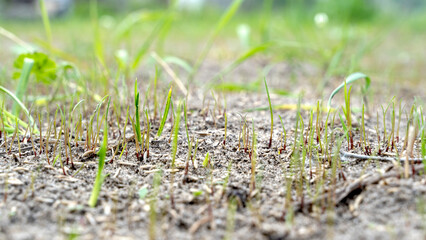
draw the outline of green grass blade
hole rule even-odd
[[[149,49],[152,44],[155,40],[161,33],[164,28],[169,24],[166,24],[170,22],[173,20],[175,11],[176,5],[174,2],[173,4],[171,4],[169,8],[162,18],[156,25],[152,31],[148,36],[145,41],[139,49],[137,50],[136,55],[134,61],[133,59],[132,68],[133,70],[137,68],[140,62],[144,56],[145,56]]]
[[[104,131],[104,135],[103,142],[101,146],[98,154],[99,158],[98,165],[98,171],[96,176],[95,181],[90,198],[88,203],[90,207],[95,207],[99,196],[102,184],[106,176],[102,174],[104,167],[108,142],[108,111],[110,103],[110,99],[109,98],[107,109],[105,114]]]
[[[22,101],[25,94],[28,86],[29,78],[32,69],[34,65],[34,60],[29,58],[25,58],[24,61],[17,88],[16,93],[16,97],[20,100]],[[15,116],[19,114],[19,103],[15,101],[15,102],[12,106],[12,112]]]
[[[40,5],[40,9],[42,17],[43,23],[45,30],[46,35],[49,45],[52,45],[52,35],[50,23],[48,13],[46,8],[45,1],[43,0],[39,0]]]
[[[22,102],[11,92],[7,89],[2,86],[0,86],[0,91],[2,91],[8,95],[18,104],[25,113],[27,116],[29,120],[31,125],[34,125],[34,129],[38,134],[38,131],[35,125],[33,124],[34,122],[33,118],[30,115],[28,110]],[[15,115],[11,114],[13,117],[14,119],[14,116]],[[6,112],[8,111],[3,111]]]
[[[272,42],[268,42],[270,43],[261,44],[250,49],[237,58],[236,60],[222,70],[213,77],[211,81],[214,81],[226,75],[236,68],[244,62],[249,59],[256,55],[257,53],[261,53],[266,51],[272,47],[270,46],[274,46]]]
[[[176,115],[174,123],[173,135],[172,150],[172,169],[174,169],[175,165],[176,154],[177,154],[178,137],[180,125],[181,111],[182,107],[181,104],[179,104]]]
[[[214,29],[207,42],[199,57],[194,65],[194,68],[192,73],[190,77],[190,79],[192,79],[205,59],[210,50],[212,45],[216,38],[224,27],[225,27],[235,14],[237,12],[241,5],[244,0],[234,0],[222,16]]]
[[[207,152],[203,161],[203,166],[205,169],[208,165],[209,161],[209,152]]]
[[[273,129],[274,121],[273,114],[273,110],[272,106],[269,92],[266,80],[266,78],[265,77],[264,82],[266,91],[268,99],[269,105],[270,114],[271,120],[271,126],[270,141],[268,146],[269,146],[270,149],[272,144]],[[254,136],[254,133],[253,134]]]
[[[167,63],[171,63],[176,65],[180,67],[186,71],[187,73],[191,73],[193,70],[189,63],[182,59],[174,56],[168,56],[164,58],[163,57],[163,61]]]
[[[160,137],[164,128],[164,126],[166,122],[168,115],[170,107],[171,98],[172,92],[172,87],[171,87],[168,94],[166,102],[166,104],[163,115],[162,120],[157,133],[157,137]]]
[[[345,81],[347,85],[348,85],[360,79],[365,79],[366,83],[365,82],[365,86],[362,91],[364,95],[369,88],[371,83],[371,81],[370,77],[362,73],[357,72],[359,73],[354,73],[348,76],[343,83],[338,86],[331,94],[328,101],[328,108],[332,107],[331,106],[331,101],[336,94],[343,88],[345,87]]]
[[[140,121],[139,104],[139,93],[137,87],[137,81],[136,79],[134,88],[135,104],[135,117],[136,133],[139,144],[140,143],[142,142],[141,132],[140,127]]]

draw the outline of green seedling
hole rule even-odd
[[[174,197],[173,193],[174,181],[175,162],[177,153],[178,141],[179,130],[180,126],[181,110],[182,108],[181,103],[179,103],[174,123],[173,136],[172,146],[172,150],[171,175],[171,179],[170,184],[171,182],[170,190],[170,194],[171,204],[172,208],[175,208]]]
[[[172,88],[171,86],[168,94],[164,111],[160,125],[157,133],[157,137],[160,137],[163,131],[164,126],[167,120],[168,115],[170,107],[171,102]]]
[[[426,175],[426,137],[425,130],[425,126],[424,123],[421,131],[421,156],[423,160],[422,160],[424,168],[424,172]]]
[[[351,86],[348,90],[347,87],[347,85],[345,81],[344,87],[345,105],[345,107],[342,107],[343,112],[346,119],[348,136],[349,137],[348,141],[349,140],[348,144],[350,144],[350,147],[347,149],[353,149],[354,145],[353,141],[352,128],[352,116],[350,99],[350,95],[352,87]]]
[[[401,106],[402,105],[402,101],[400,99],[398,107],[398,120],[396,134],[396,141],[398,144],[399,140],[400,124],[401,122],[402,110],[403,110]]]
[[[98,163],[98,169],[94,184],[90,198],[88,202],[88,205],[92,208],[96,206],[101,189],[102,184],[105,179],[108,176],[103,174],[103,172],[108,144],[108,121],[107,121],[109,105],[110,104],[110,100],[109,98],[107,109],[105,114],[104,131],[103,143],[102,144],[98,154],[99,158]]]
[[[343,118],[339,112],[339,117],[341,122],[344,134],[346,137],[348,144],[348,150],[352,149],[351,148],[350,141],[349,129],[345,123],[344,119]]]
[[[283,130],[283,144],[282,151],[285,151],[286,150],[287,134],[283,120],[281,116],[279,115],[280,120]]]
[[[365,128],[365,110],[364,112],[365,108],[363,103],[362,112],[362,134],[364,146],[365,153],[368,155],[372,154],[371,153],[371,150],[367,140]]]
[[[185,129],[188,143],[188,147],[191,143],[189,134],[188,125],[187,110],[187,105],[185,100],[184,102],[184,115],[185,125]]]
[[[365,79],[366,83],[364,88],[362,88],[362,94],[365,95],[370,87],[371,81],[370,77],[362,73],[354,73],[350,75],[349,75],[342,84],[339,85],[331,94],[328,101],[328,105],[327,103],[328,108],[331,108],[331,102],[334,96],[343,88],[345,88],[345,85],[349,85],[354,82],[361,79]]]
[[[209,152],[207,152],[204,159],[202,164],[204,168],[207,168],[210,162]]]
[[[134,89],[134,93],[135,111],[135,126],[136,136],[139,143],[142,143],[141,130],[140,125],[140,121],[139,104],[139,93],[137,84],[137,80],[136,78]],[[143,149],[142,150],[143,152]]]
[[[145,110],[146,122],[146,127],[147,131],[145,139],[145,146],[146,158],[149,158],[149,151],[150,135],[151,134],[150,129],[151,127],[149,119],[149,114],[148,109]]]
[[[264,79],[264,82],[267,95],[269,104],[270,115],[271,121],[271,128],[270,139],[269,143],[268,148],[271,148],[272,144],[273,130],[274,121],[273,112],[270,96],[267,84],[266,79]]]

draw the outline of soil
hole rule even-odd
[[[335,158],[340,164],[334,179],[329,159],[308,156],[303,164],[292,150],[295,132],[296,110],[275,110],[273,142],[269,149],[270,119],[269,111],[246,112],[245,109],[268,106],[267,96],[262,92],[226,93],[227,132],[226,143],[223,144],[225,131],[224,104],[220,102],[221,109],[214,107],[214,101],[211,95],[194,89],[188,105],[188,133],[199,141],[197,152],[193,158],[198,168],[189,160],[188,176],[184,177],[188,151],[188,143],[183,122],[180,128],[172,195],[170,182],[172,178],[170,133],[172,129],[171,122],[167,121],[163,134],[160,138],[155,138],[159,123],[158,118],[152,125],[149,157],[137,159],[131,125],[127,126],[128,145],[121,158],[108,150],[104,174],[108,174],[102,187],[97,206],[91,209],[87,203],[91,193],[97,170],[97,155],[84,154],[87,150],[84,144],[71,140],[74,170],[70,164],[65,165],[65,176],[58,160],[54,166],[48,164],[45,151],[40,149],[40,138],[33,137],[35,148],[17,154],[18,144],[14,143],[10,153],[4,149],[11,144],[12,136],[7,138],[5,145],[2,138],[0,162],[0,239],[124,239],[148,239],[150,229],[155,229],[157,239],[282,239],[426,239],[426,181],[421,162],[410,166],[410,176],[406,179],[400,165],[390,161],[370,161],[352,158]],[[275,71],[269,87],[287,89],[292,92],[305,91],[302,104],[316,104],[315,86],[308,81],[304,83],[284,80],[293,78],[313,79],[319,70],[311,66],[294,67],[284,63],[279,69],[288,66],[286,71]],[[245,151],[240,137],[243,115],[247,121],[249,130],[254,123],[257,140],[256,186],[252,190],[250,150]],[[264,62],[248,62],[230,76],[241,82],[256,77]],[[124,119],[117,125],[111,112],[108,143],[111,147],[121,141],[118,127],[122,128]],[[367,120],[368,140],[372,149],[377,149],[376,120],[374,115]],[[334,151],[342,134],[340,120],[336,117],[330,151]],[[273,104],[297,104],[297,98],[271,94]],[[401,125],[401,140],[396,144],[399,152],[403,152],[406,120],[404,115]],[[198,78],[205,79],[212,72],[218,72],[215,64],[206,65]],[[282,116],[287,133],[286,150],[282,149],[282,130],[278,115]],[[153,180],[158,171],[163,172],[157,196],[153,188]],[[345,194],[339,196],[338,191],[347,188],[358,181],[364,183]],[[309,111],[300,112],[306,127],[309,122]],[[359,127],[354,127],[355,144],[359,143],[360,135]],[[357,144],[350,152],[366,154]],[[339,80],[332,80],[326,88],[330,90],[338,84]],[[156,212],[156,221],[152,228],[150,217],[151,212]],[[211,164],[204,168],[203,162],[208,152]],[[21,149],[27,149],[32,146],[31,142],[21,142]],[[50,162],[56,157],[52,154],[53,143],[48,154]],[[340,149],[348,150],[345,138]],[[62,160],[66,160],[65,147],[62,147]],[[325,112],[320,119],[324,127],[326,116]],[[298,186],[302,181],[304,186],[301,194]],[[395,150],[387,150],[387,155],[395,154]],[[360,114],[355,112],[355,119],[360,119]],[[416,154],[420,144],[415,142]],[[387,133],[391,128],[387,119]],[[386,99],[377,103],[387,104]],[[369,182],[372,177],[379,180]],[[149,205],[155,198],[157,203]],[[228,173],[230,181],[226,184]],[[323,197],[323,201],[314,201]],[[156,211],[150,211],[153,205]],[[385,149],[382,145],[382,156]]]

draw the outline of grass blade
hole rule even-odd
[[[40,9],[42,17],[43,23],[45,30],[46,35],[49,45],[52,45],[52,35],[50,23],[48,13],[46,8],[45,1],[43,0],[41,0],[39,1],[40,5]]]
[[[135,115],[136,135],[139,143],[141,143],[142,142],[140,126],[140,122],[139,105],[139,93],[137,87],[137,79],[136,79],[134,88],[135,96],[134,94],[135,100]]]
[[[2,86],[0,86],[0,91],[2,91],[11,97],[21,108],[25,113],[27,116],[29,120],[31,125],[34,125],[34,130],[38,133],[37,127],[33,124],[34,122],[33,118],[30,115],[28,110],[22,102],[11,92],[7,89]],[[3,112],[5,112],[4,110]]]
[[[168,115],[170,107],[171,98],[172,92],[172,88],[171,86],[167,97],[167,99],[166,104],[163,115],[162,120],[157,133],[157,137],[160,137],[164,128],[164,126],[166,122]]]
[[[207,56],[212,46],[214,41],[221,31],[228,23],[238,10],[244,0],[234,0],[220,19],[209,38],[205,46],[197,60],[195,64],[194,65],[193,71],[190,77],[190,79],[192,79]]]
[[[273,114],[273,110],[272,106],[269,92],[266,80],[266,78],[265,77],[264,82],[266,91],[268,99],[269,105],[270,114],[271,120],[271,128],[270,139],[268,147],[271,148],[272,143],[273,129],[274,121]],[[254,136],[254,133],[253,134]]]
[[[108,111],[110,103],[110,99],[109,98],[107,109],[105,114],[104,133],[103,143],[102,144],[98,154],[99,158],[98,167],[98,171],[96,176],[95,181],[90,198],[88,203],[90,207],[95,207],[99,196],[102,184],[106,176],[102,174],[105,162],[107,148],[108,142]]]
[[[210,80],[214,81],[222,77],[223,77],[229,73],[240,65],[247,60],[251,58],[258,53],[261,53],[267,51],[273,44],[272,42],[268,42],[270,43],[261,44],[250,49],[244,53],[240,56],[233,62],[218,73]]]
[[[365,79],[366,81],[365,87],[364,87],[362,91],[364,95],[369,88],[371,83],[371,81],[370,77],[362,73],[357,72],[359,73],[354,73],[348,76],[343,83],[338,86],[331,94],[328,101],[328,108],[332,107],[331,106],[331,101],[334,96],[343,88],[345,87],[345,83],[348,85],[360,79]]]
[[[32,69],[34,64],[34,60],[29,58],[25,58],[17,88],[16,93],[16,97],[20,100],[22,101],[28,86],[29,78]],[[18,115],[19,111],[19,103],[15,101],[15,102],[12,106],[12,112],[14,115]]]

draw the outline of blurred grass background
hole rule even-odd
[[[307,82],[320,89],[319,96],[323,95],[322,89],[328,85],[335,78],[341,78],[355,71],[365,72],[373,78],[373,83],[385,94],[394,94],[400,87],[416,89],[424,83],[426,51],[423,46],[426,30],[425,1],[411,0],[407,1],[329,0],[318,0],[254,1],[246,0],[237,14],[224,27],[215,41],[207,57],[207,62],[217,62],[223,68],[250,49],[254,47],[273,42],[273,46],[261,51],[252,58],[266,59],[270,63],[308,64],[316,69],[315,74],[304,79],[295,80],[294,83]],[[191,64],[195,62],[219,18],[231,1],[205,1],[204,7],[191,9],[188,5],[190,1],[181,1],[173,12],[169,12],[170,6],[175,1],[75,1],[70,10],[61,17],[51,18],[53,45],[48,45],[41,17],[24,18],[8,17],[6,12],[9,2],[2,0],[0,25],[39,50],[59,59],[68,61],[78,66],[86,82],[96,84],[99,80],[102,71],[96,56],[96,35],[102,46],[102,52],[107,70],[114,76],[118,69],[117,54],[122,49],[130,58],[134,57],[137,51],[168,13],[171,17],[165,27],[157,32],[149,50],[157,52],[162,56],[175,56]],[[10,78],[14,71],[13,61],[23,49],[7,38],[0,37],[0,45],[2,49],[0,56],[0,83],[13,89],[14,85]],[[127,80],[133,80],[138,73],[145,71],[146,64],[152,63],[152,59],[144,56],[141,66],[127,76]],[[91,3],[97,3],[96,16],[91,11]],[[108,92],[109,87],[104,84],[105,90],[94,89],[98,92]],[[224,76],[224,81],[233,81]],[[99,31],[97,36],[96,25]]]

